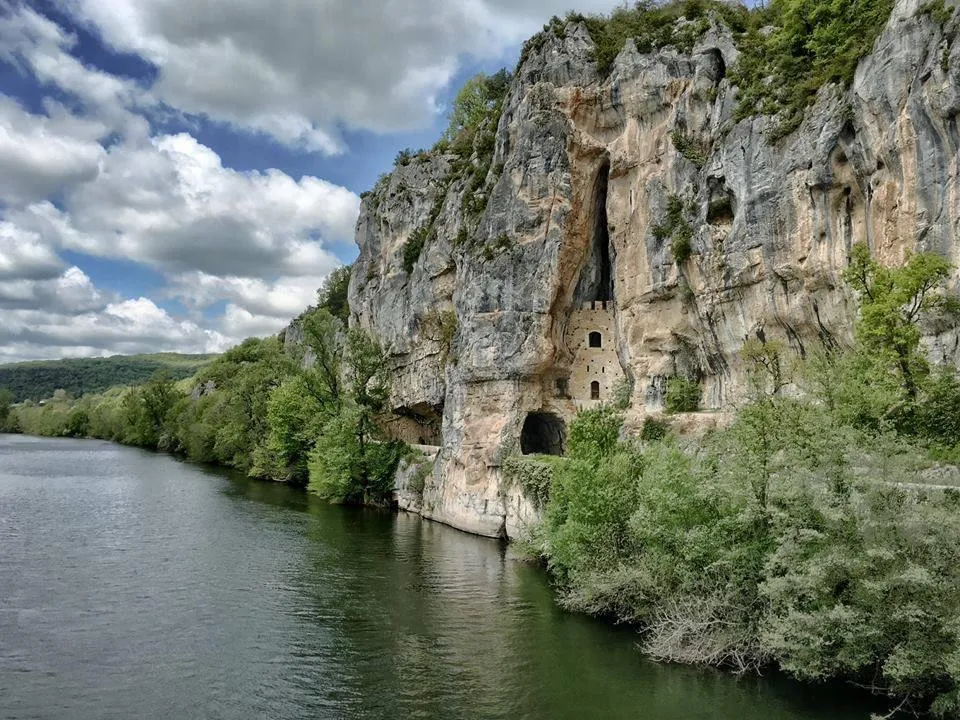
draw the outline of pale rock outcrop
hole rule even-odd
[[[557,398],[553,379],[570,376],[576,352],[568,330],[572,313],[599,294],[604,263],[612,276],[613,334],[621,371],[635,380],[634,405],[638,412],[660,408],[666,378],[679,373],[701,380],[705,407],[720,410],[744,397],[746,377],[738,351],[750,337],[783,340],[795,353],[850,339],[856,304],[840,278],[852,243],[866,240],[879,260],[898,263],[915,250],[934,250],[960,265],[960,131],[960,44],[920,10],[920,0],[900,0],[873,53],[861,62],[849,92],[825,87],[800,128],[774,145],[767,140],[771,118],[734,121],[735,93],[725,73],[737,60],[736,47],[725,29],[717,25],[688,56],[669,49],[643,55],[628,41],[607,78],[601,80],[590,57],[592,42],[584,26],[570,23],[563,38],[547,35],[524,59],[514,76],[497,132],[488,200],[476,231],[467,232],[462,209],[464,182],[446,183],[452,157],[430,155],[400,167],[364,198],[356,232],[360,252],[350,285],[351,320],[372,330],[390,351],[395,372],[393,406],[424,425],[442,416],[440,453],[415,511],[480,535],[515,535],[536,516],[533,506],[516,490],[501,485],[501,459],[516,451],[527,415],[545,410],[568,421],[582,398]],[[682,197],[692,230],[692,256],[678,267],[666,240],[651,231],[664,219],[670,196]],[[442,194],[433,236],[410,273],[403,270],[403,248],[411,232],[428,218]],[[931,329],[930,350],[942,362],[958,360],[958,332],[946,327]],[[702,168],[681,155],[670,138],[677,130],[707,151]],[[459,322],[451,343],[435,332],[437,312],[453,309]]]

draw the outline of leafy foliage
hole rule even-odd
[[[683,377],[676,376],[668,379],[666,391],[664,398],[664,407],[668,413],[694,412],[699,408],[701,391],[698,383]]]
[[[432,222],[414,229],[403,246],[402,267],[407,274],[411,273],[422,252],[427,240],[430,235],[432,227]]]
[[[663,219],[651,228],[651,232],[656,239],[662,241],[671,239],[671,253],[677,265],[681,265],[692,255],[692,244],[693,230],[686,216],[688,210],[680,196],[672,195],[668,197],[666,213]]]
[[[928,450],[949,455],[960,430],[960,380],[952,368],[921,372],[918,324],[924,313],[943,308],[942,284],[947,266],[940,258],[915,256],[901,268],[882,268],[857,248],[845,277],[862,295],[857,347],[813,352],[803,364],[787,363],[782,342],[757,340],[746,343],[741,355],[754,374],[752,401],[738,411],[730,425],[684,447],[667,435],[667,426],[647,418],[638,445],[621,438],[619,414],[607,407],[580,414],[570,427],[570,454],[532,476],[547,507],[529,543],[557,579],[565,606],[639,625],[647,653],[658,659],[756,669],[773,664],[799,678],[817,681],[844,679],[890,697],[898,707],[952,717],[960,711],[960,624],[960,492],[927,485]],[[904,379],[898,347],[904,348],[917,394],[913,400]],[[787,399],[781,389],[796,381],[809,399]],[[696,401],[700,390],[687,380],[678,395]],[[526,457],[511,464],[532,465]]]
[[[173,380],[189,377],[214,359],[213,355],[180,355],[173,353],[159,353],[148,355],[118,356],[103,358],[69,359],[50,361],[35,361],[4,365],[0,365],[0,387],[4,387],[13,393],[13,402],[27,400],[38,401],[50,397],[60,388],[77,397],[89,393],[98,393],[115,386],[143,383],[160,370],[165,370]]]
[[[644,419],[640,434],[640,439],[644,441],[653,442],[663,440],[668,436],[670,429],[669,423],[664,420],[650,417]]]
[[[0,432],[6,431],[11,414],[14,397],[13,393],[9,390],[5,388],[0,388]]]
[[[835,2],[824,0],[772,0],[768,7],[754,13],[748,31],[739,43],[742,54],[731,78],[739,90],[738,119],[754,115],[776,115],[780,119],[770,135],[773,140],[786,136],[801,124],[805,108],[812,102],[820,88],[829,83],[836,83],[845,89],[851,83],[858,61],[868,54],[887,21],[893,6],[893,0],[852,0],[848,2]]]
[[[622,7],[617,9],[609,16],[594,16],[586,17],[573,13],[568,16],[568,21],[580,21],[584,22],[595,44],[594,57],[601,75],[607,75],[612,69],[615,58],[620,53],[628,39],[633,39],[638,51],[644,54],[670,45],[682,52],[689,52],[710,26],[709,14],[714,13],[721,17],[736,30],[744,27],[747,21],[748,13],[746,9],[738,6],[713,0],[682,0],[677,2],[659,3],[647,1],[637,2],[632,8]],[[553,23],[550,29],[556,32],[562,29],[562,23]]]
[[[682,157],[688,160],[701,169],[706,162],[708,153],[707,148],[700,142],[678,129],[672,132],[670,136],[673,144]]]
[[[529,499],[539,508],[545,507],[548,502],[555,468],[562,460],[555,456],[543,455],[534,456],[509,456],[504,462],[501,468],[503,477],[507,484],[518,485]]]
[[[866,352],[876,359],[882,373],[884,369],[897,373],[906,396],[912,400],[917,397],[919,381],[929,372],[926,360],[919,351],[921,334],[918,323],[923,316],[947,306],[949,300],[940,291],[952,267],[943,257],[929,253],[914,254],[902,268],[889,269],[873,260],[866,245],[859,243],[852,247],[850,264],[844,275],[847,282],[861,294],[860,316],[857,326],[858,339]]]
[[[327,310],[330,314],[346,323],[349,317],[348,292],[352,269],[352,265],[346,265],[332,271],[324,281],[317,293],[317,300],[318,308]]]

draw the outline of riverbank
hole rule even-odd
[[[861,694],[830,686],[815,693],[782,677],[735,678],[727,674],[648,662],[636,650],[636,634],[559,610],[541,569],[508,560],[501,545],[407,515],[331,505],[302,491],[111,444],[88,441],[2,436],[0,440],[0,533],[5,559],[0,565],[0,699],[0,708],[10,717],[64,716],[115,719],[139,716],[246,718],[253,714],[277,718],[410,717],[492,720],[504,717],[601,720],[714,718],[718,720],[864,720],[875,707]]]

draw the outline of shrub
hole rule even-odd
[[[692,247],[693,229],[686,217],[687,210],[683,201],[679,196],[669,195],[667,202],[666,213],[662,220],[651,228],[652,235],[658,240],[662,241],[671,239],[671,253],[675,262],[679,265],[686,261],[692,254]]]
[[[668,413],[694,412],[698,410],[700,401],[701,392],[699,383],[683,377],[676,376],[668,379],[664,402],[664,407]]]
[[[405,272],[409,274],[411,273],[419,258],[430,234],[430,229],[429,225],[423,225],[412,231],[403,247],[402,266]]]
[[[692,253],[692,239],[689,226],[685,226],[682,230],[677,232],[671,243],[671,253],[676,264],[681,265],[689,259]]]
[[[511,456],[506,458],[501,468],[504,479],[508,484],[520,487],[526,496],[539,509],[545,508],[550,496],[550,491],[556,468],[565,461],[561,458],[550,456]]]
[[[841,3],[808,2],[804,0],[779,0],[763,10],[754,12],[751,27],[739,43],[741,56],[730,78],[739,90],[738,119],[754,115],[777,115],[778,121],[771,131],[770,139],[774,141],[786,136],[800,125],[806,107],[813,102],[819,89],[829,83],[836,83],[845,89],[851,83],[858,61],[869,52],[888,19],[893,6],[893,0],[853,0]]]
[[[613,406],[619,410],[626,410],[630,408],[632,404],[632,399],[635,386],[635,382],[633,378],[625,375],[614,383],[612,392],[613,400]]]
[[[662,4],[650,2],[637,2],[634,8],[619,8],[607,17],[595,16],[587,17],[570,13],[568,20],[584,22],[595,44],[594,57],[601,75],[607,75],[612,69],[614,61],[628,39],[633,39],[639,52],[645,53],[671,45],[682,52],[689,52],[710,26],[708,11],[716,12],[736,26],[742,25],[746,11],[721,2],[709,0],[687,0]]]
[[[669,423],[665,420],[648,417],[644,419],[640,434],[641,441],[653,442],[660,441],[666,438],[670,429]]]
[[[622,413],[611,407],[603,405],[581,411],[571,424],[569,438],[569,455],[574,458],[594,461],[610,453],[618,445],[623,419]]]
[[[317,292],[318,307],[328,310],[332,315],[345,322],[349,316],[348,292],[352,269],[352,265],[345,265],[332,271],[327,277]]]
[[[704,145],[678,129],[672,132],[670,136],[673,144],[682,157],[688,160],[701,169],[706,162],[708,150]]]
[[[427,478],[432,474],[435,463],[433,460],[428,462],[423,462],[417,469],[411,477],[409,483],[409,489],[422,500]]]

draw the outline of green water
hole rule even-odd
[[[253,482],[143,452],[94,441],[52,440],[0,436],[0,718],[498,718],[687,720],[697,718],[786,720],[867,718],[864,698],[775,679],[737,679],[724,673],[653,664],[640,657],[635,634],[557,610],[543,572],[513,559],[502,545],[404,515],[327,506],[289,488]]]

